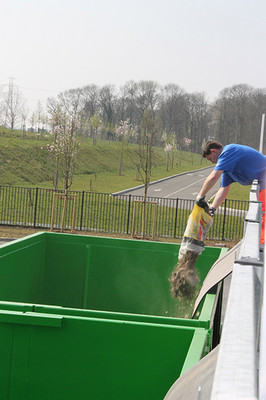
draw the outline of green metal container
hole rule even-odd
[[[168,279],[177,261],[179,245],[175,244],[52,233],[40,233],[3,245],[0,249],[0,398],[7,399],[104,399],[162,399],[174,381],[209,351],[211,343],[210,321],[214,312],[215,294],[207,295],[197,320],[179,318],[180,303],[171,297]],[[212,265],[220,255],[221,248],[206,248],[196,264],[202,282]]]
[[[45,314],[32,312],[0,311],[0,349],[1,353],[0,364],[0,395],[2,399],[18,400],[54,399],[59,400],[72,399],[140,399],[162,399],[175,379],[199,360],[204,352],[208,331],[202,328],[183,327],[115,320],[86,318]]]
[[[160,316],[180,318],[180,305],[177,299],[173,299],[170,292],[170,284],[168,280],[177,261],[180,244],[106,238],[52,233],[39,233],[7,244],[0,248],[0,301],[8,301],[52,305],[75,308]],[[210,268],[220,255],[221,248],[207,248],[198,259],[196,266],[202,283]]]

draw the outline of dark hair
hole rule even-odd
[[[223,145],[219,142],[214,140],[212,141],[207,141],[203,147],[202,150],[202,155],[204,159],[207,155],[211,154],[211,150],[214,149],[219,149],[223,148]]]

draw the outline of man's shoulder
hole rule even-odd
[[[223,148],[222,154],[224,155],[228,155],[228,153],[237,155],[241,157],[247,155],[261,155],[257,150],[249,146],[233,143],[226,145]]]
[[[222,151],[218,158],[217,163],[214,169],[217,170],[227,171],[231,171],[234,169],[235,165],[241,157],[240,153],[242,149],[239,149],[239,145],[233,143],[224,146]]]
[[[233,143],[229,144],[228,144],[223,147],[223,151],[234,149],[240,149],[244,146],[239,144]]]
[[[228,154],[229,153],[236,152],[240,150],[240,145],[238,145],[233,143],[231,144],[225,145],[222,150],[221,155],[223,156],[227,156]]]

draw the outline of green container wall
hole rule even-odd
[[[150,400],[162,399],[176,379],[204,356],[210,347],[210,335],[209,324],[216,295],[208,295],[198,320],[176,318],[179,306],[177,299],[172,299],[168,279],[177,261],[179,245],[173,244],[50,233],[41,233],[9,243],[0,248],[0,398],[9,400],[62,399],[100,399]],[[211,266],[220,255],[221,249],[207,247],[196,264],[202,282]]]
[[[0,248],[0,301],[7,301],[51,305],[74,308],[170,317],[178,317],[180,304],[177,299],[173,299],[170,293],[170,284],[168,280],[177,261],[179,244],[163,243],[118,239],[51,233],[40,233],[11,243]],[[220,255],[221,249],[217,248],[207,248],[198,259],[196,266],[202,283],[210,268]]]
[[[0,398],[11,400],[44,400],[51,399],[56,400],[91,399],[104,400],[109,399],[142,400],[161,400],[179,375],[201,359],[209,331],[201,328],[181,327],[168,325],[152,324],[124,321],[108,320],[44,314],[26,312],[0,311]]]

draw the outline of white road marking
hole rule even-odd
[[[205,177],[201,179],[195,182],[194,182],[191,184],[185,187],[183,187],[183,188],[176,191],[165,196],[165,198],[177,193],[186,189],[205,179]]]
[[[163,190],[160,188],[160,189],[156,189],[154,190],[155,192]]]

